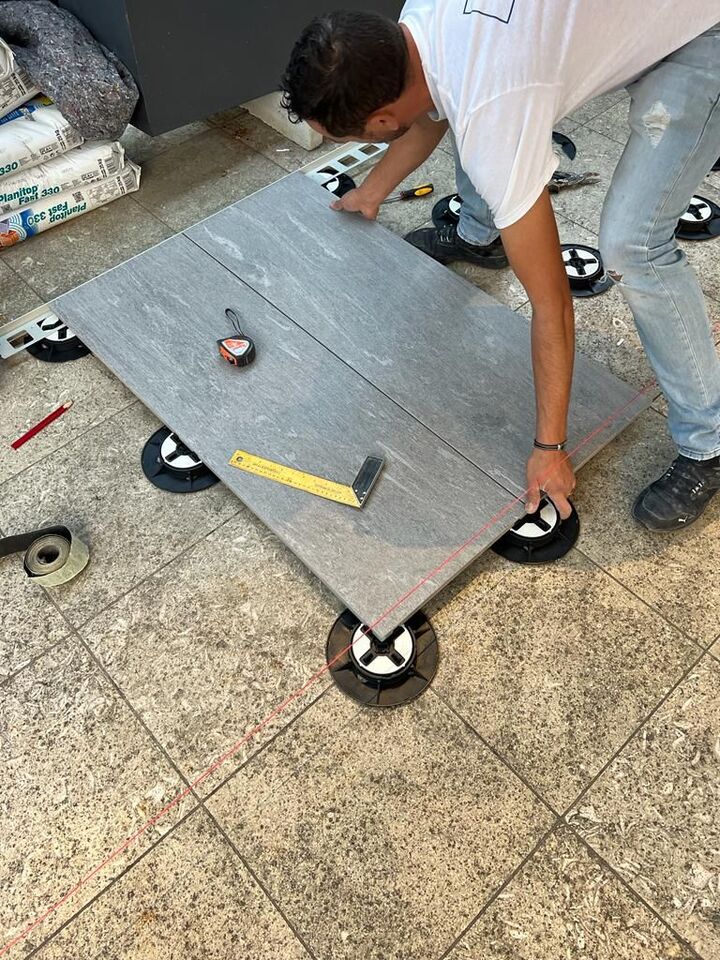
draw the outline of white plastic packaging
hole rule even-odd
[[[65,119],[56,107],[43,105],[41,109],[0,126],[0,179],[15,174],[21,170],[50,160],[82,144],[84,139]]]
[[[0,117],[4,116],[23,104],[29,99],[39,93],[39,90],[25,71],[17,65],[11,48],[0,38]]]
[[[121,172],[117,175],[41,201],[28,207],[5,216],[0,221],[0,249],[12,246],[30,237],[106,204],[139,189],[141,172],[139,167],[129,161]]]
[[[73,190],[80,186],[116,175],[123,169],[125,158],[123,147],[117,142],[96,142],[85,144],[49,161],[24,170],[19,173],[0,179],[0,215],[43,201],[48,198]]]

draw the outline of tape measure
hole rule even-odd
[[[217,341],[221,357],[234,366],[243,367],[247,366],[254,361],[256,354],[255,346],[252,340],[243,333],[237,312],[231,308],[227,308],[225,312],[226,317],[231,321],[236,332],[236,336],[222,339]]]
[[[362,508],[367,500],[384,466],[384,460],[368,456],[352,484],[344,484],[302,471],[265,458],[259,457],[242,450],[237,450],[230,459],[229,464],[248,473],[292,487],[322,498],[355,508]]]

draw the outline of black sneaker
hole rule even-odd
[[[487,246],[475,245],[467,242],[458,235],[456,223],[439,227],[421,228],[408,233],[404,239],[443,265],[455,261],[464,261],[491,269],[500,269],[509,265],[500,237]]]
[[[633,507],[633,516],[652,532],[670,532],[682,529],[699,519],[714,496],[720,489],[720,456],[704,461],[692,460],[680,454],[660,478],[650,485],[640,494]]]

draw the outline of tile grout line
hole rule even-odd
[[[85,429],[50,450],[38,459],[24,467],[16,473],[9,476],[0,481],[0,491],[8,484],[15,481],[36,466],[45,462],[51,457],[71,444],[85,437],[94,430],[106,424],[115,417],[130,410],[135,405],[142,404],[140,400],[133,395],[131,400],[124,406],[108,414],[108,416],[98,421],[88,425]]]
[[[23,282],[31,289],[33,293],[41,299],[41,305],[46,304],[50,305],[55,300],[103,274],[115,268],[111,266],[102,268],[99,273],[95,273],[90,277],[84,280],[79,281],[61,292],[52,291],[51,295],[46,295],[37,288],[32,280],[26,278],[16,270],[15,271]],[[125,199],[131,201],[133,205],[141,208],[143,212],[147,214],[161,226],[165,229],[172,229],[163,221],[146,208],[138,203],[135,198],[137,194],[126,194],[125,196],[116,199]],[[112,201],[94,210],[88,211],[88,215],[101,210],[105,210],[116,201]],[[144,247],[136,256],[158,244],[154,242],[147,247]],[[115,264],[116,267],[121,264]]]
[[[36,956],[67,928],[91,907],[113,886],[127,875],[132,869],[140,864],[147,856],[155,851],[166,839],[172,835],[191,817],[202,807],[199,803],[184,815],[163,834],[156,842],[140,853],[137,857],[129,863],[110,881],[98,891],[81,907],[64,921],[25,956],[24,960],[28,960]]]
[[[601,563],[585,552],[577,543],[573,548],[580,554],[593,566],[607,576],[623,590],[632,596],[641,604],[659,618],[675,632],[683,637],[691,644],[704,652],[708,652],[715,641],[711,639],[707,647],[699,640],[690,635],[687,631],[673,622],[669,617],[625,583]]]
[[[689,665],[677,680],[660,699],[639,724],[634,728],[621,745],[603,765],[597,773],[578,794],[575,799],[564,811],[561,816],[564,822],[576,806],[581,802],[619,756],[640,733],[649,722],[666,703],[677,690],[688,678],[692,672],[698,668],[704,658],[708,655],[707,651],[699,650],[698,656]]]
[[[176,774],[183,788],[191,787],[189,795],[195,801],[190,810],[135,858],[132,858],[117,876],[111,877],[89,901],[69,916],[57,929],[53,931],[35,948],[40,949],[83,913],[89,906],[114,887],[116,883],[153,851],[172,833],[191,816],[201,809],[216,822],[210,811],[206,808],[203,797],[197,793],[170,754],[136,710],[120,685],[113,677],[93,650],[84,640],[76,628],[55,645],[74,639],[87,654],[127,708],[132,716],[147,736],[152,746],[157,749]],[[274,735],[256,751],[252,753],[220,783],[215,787],[207,799],[212,796],[316,704],[333,687],[327,686],[319,695],[310,701],[298,714],[276,731]],[[269,898],[276,909],[276,904]],[[242,863],[247,867],[241,856]],[[53,605],[58,609],[53,600]]]
[[[438,960],[446,960],[455,949],[463,940],[486,912],[515,878],[535,856],[551,836],[556,833],[562,824],[562,820],[558,819],[545,831],[527,854],[521,860],[500,885],[491,893],[478,912],[466,925],[460,933],[441,954]]]
[[[562,813],[558,812],[553,806],[525,776],[517,771],[513,765],[490,741],[485,738],[471,722],[467,719],[431,685],[429,692],[433,695],[485,746],[502,765],[508,769],[513,776],[517,778],[550,813],[558,820],[562,820]]]
[[[655,916],[680,944],[691,952],[696,960],[705,960],[686,938],[678,932],[666,918],[656,909],[614,868],[612,864],[603,857],[571,824],[564,822],[564,827],[570,831],[575,839],[579,841],[593,859],[610,872],[610,873],[630,895],[634,899]]]
[[[267,741],[263,743],[252,753],[228,774],[221,782],[217,784],[204,795],[202,801],[205,805],[210,800],[214,798],[217,793],[243,772],[249,764],[262,756],[271,746],[312,708],[327,696],[335,689],[334,683],[327,683],[320,693],[305,706],[290,721],[279,728]],[[307,756],[306,762],[310,761],[323,751],[319,750]],[[360,711],[359,709],[348,722],[348,726]]]
[[[185,555],[219,530],[226,524],[235,519],[248,509],[239,501],[240,505],[236,511],[215,526],[201,534],[172,557],[144,576],[105,605],[99,608],[86,619],[74,624],[65,617],[66,621],[70,623],[72,629],[79,631],[90,625],[97,617],[109,610],[135,590],[144,585],[150,580]]]
[[[211,811],[201,801],[201,806],[205,813],[210,819],[225,842],[258,887],[275,912],[281,917],[285,924],[312,960],[317,960],[316,955],[294,924],[290,920],[278,903],[241,853],[238,847],[230,837]]]

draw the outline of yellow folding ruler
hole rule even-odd
[[[367,500],[384,466],[384,460],[373,457],[367,458],[352,484],[344,484],[313,475],[265,458],[259,457],[242,450],[237,450],[230,459],[230,465],[246,472],[298,489],[316,496],[356,508],[362,508]]]

